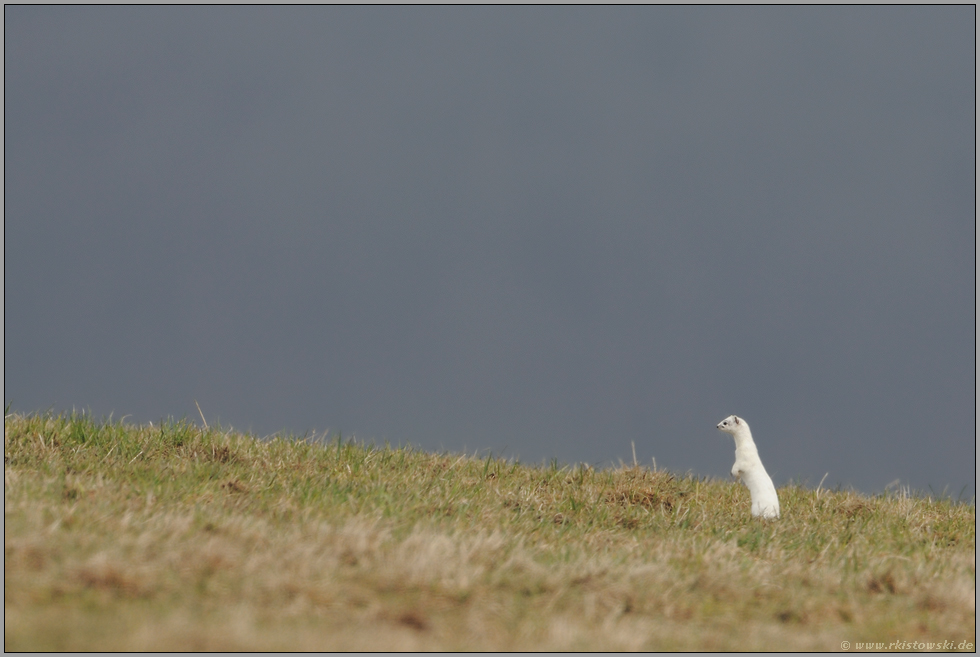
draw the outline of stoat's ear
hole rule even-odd
[[[740,418],[737,416],[732,416],[734,417],[734,421],[736,425],[740,423]]]

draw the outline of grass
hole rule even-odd
[[[587,467],[530,466],[498,459],[292,438],[265,440],[181,421],[141,427],[93,419],[86,415],[5,415],[5,651],[380,650],[839,650],[842,642],[932,642],[975,643],[975,505],[900,493],[879,496],[787,486],[779,490],[783,518],[773,523],[750,519],[748,492],[740,485],[636,467],[600,470]]]

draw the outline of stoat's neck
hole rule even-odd
[[[743,422],[741,425],[737,427],[733,435],[737,447],[752,445],[754,446],[754,443],[751,432],[747,424]]]

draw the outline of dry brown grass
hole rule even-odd
[[[780,490],[784,518],[768,523],[749,518],[747,493],[736,485],[635,468],[603,470],[527,466],[496,460],[340,443],[318,444],[286,439],[269,442],[181,423],[149,428],[94,422],[84,417],[9,416],[5,421],[5,649],[13,650],[836,650],[845,641],[975,641],[975,506],[902,494],[874,497],[788,486]]]

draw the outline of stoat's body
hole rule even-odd
[[[750,491],[752,504],[751,509],[752,516],[770,519],[778,518],[780,514],[779,500],[773,483],[761,461],[748,424],[740,418],[732,414],[717,425],[718,429],[732,435],[735,441],[735,451],[736,459],[731,471],[733,476],[740,478]]]

